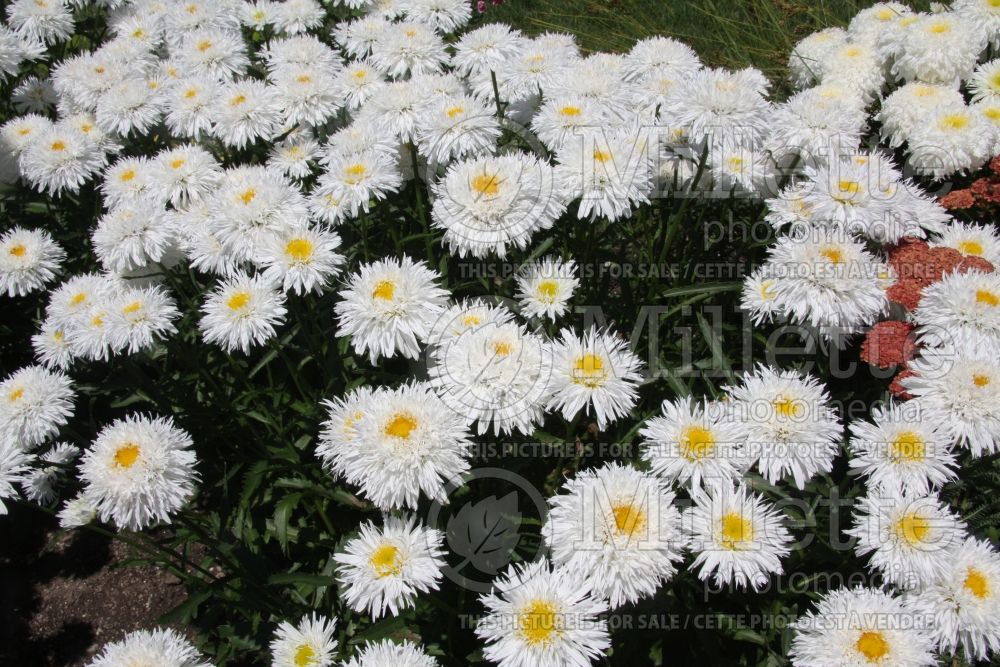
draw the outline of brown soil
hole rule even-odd
[[[130,631],[155,626],[160,616],[184,600],[184,589],[174,577],[151,566],[122,566],[132,555],[128,546],[84,529],[68,532],[59,531],[55,522],[36,511],[21,506],[9,507],[11,514],[1,519],[0,538],[0,664],[39,667],[73,667],[85,665],[106,642],[120,640]]]

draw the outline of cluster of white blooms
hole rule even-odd
[[[645,38],[625,54],[583,53],[570,35],[529,35],[499,23],[466,31],[473,9],[465,0],[184,0],[13,0],[0,29],[0,82],[11,82],[13,115],[0,126],[0,176],[34,190],[31,197],[92,210],[87,248],[63,249],[71,234],[12,223],[0,236],[0,294],[15,300],[45,296],[32,346],[37,361],[0,381],[0,502],[19,497],[54,506],[72,469],[82,490],[58,512],[64,528],[100,521],[133,532],[169,522],[197,493],[196,440],[169,417],[131,414],[102,427],[84,448],[65,441],[77,393],[69,373],[127,355],[154,357],[168,348],[186,318],[216,358],[268,345],[284,354],[278,332],[319,296],[332,296],[324,316],[360,368],[399,357],[413,363],[399,382],[346,389],[328,402],[315,454],[327,471],[384,514],[339,543],[329,565],[346,610],[372,619],[405,614],[440,587],[447,567],[447,536],[408,513],[447,499],[471,471],[477,436],[533,435],[548,419],[600,432],[633,416],[644,380],[642,362],[613,326],[573,327],[574,296],[589,277],[572,257],[546,253],[562,223],[588,229],[622,225],[664,194],[757,202],[777,239],[743,285],[742,304],[755,324],[787,320],[842,346],[853,335],[885,323],[913,331],[895,400],[848,424],[847,468],[866,485],[848,531],[857,556],[885,587],[833,590],[797,622],[789,656],[794,665],[928,665],[959,650],[978,659],[1000,651],[1000,556],[938,494],[959,473],[959,454],[977,458],[1000,449],[1000,237],[993,227],[958,221],[919,185],[974,173],[1000,151],[1000,59],[1000,3],[963,0],[924,14],[892,1],[863,9],[846,28],[825,29],[798,42],[788,62],[796,92],[781,103],[768,98],[770,83],[759,70],[707,68],[687,45],[665,37]],[[821,377],[760,365],[707,401],[676,395],[633,430],[643,441],[639,460],[576,471],[549,500],[541,531],[547,556],[508,567],[479,600],[486,611],[475,629],[485,658],[504,667],[585,667],[612,648],[606,613],[651,598],[683,569],[712,584],[759,591],[782,572],[795,538],[768,488],[797,489],[834,471],[846,431]],[[276,667],[327,667],[345,656],[332,618],[315,614],[278,625],[270,649]],[[186,639],[171,630],[140,631],[105,647],[91,665],[206,665]],[[435,253],[453,258],[526,258],[504,287],[514,300],[465,295]],[[360,646],[344,665],[432,667],[438,662],[415,643],[380,641]],[[105,37],[69,46],[83,6],[107,22]],[[428,256],[403,255],[400,230],[421,223]],[[398,255],[370,257],[368,232],[392,236]],[[174,280],[211,282],[194,306]]]

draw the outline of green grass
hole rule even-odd
[[[735,68],[756,66],[777,83],[786,80],[788,55],[798,40],[814,31],[828,27],[845,25],[856,12],[873,3],[869,1],[847,0],[672,0],[508,0],[503,6],[490,8],[484,16],[486,20],[507,22],[529,34],[552,31],[573,33],[584,51],[625,52],[636,40],[653,35],[662,35],[679,39],[692,46],[707,65]],[[916,8],[926,9],[927,2],[909,3]]]

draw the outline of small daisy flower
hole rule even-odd
[[[974,109],[961,105],[948,105],[937,108],[919,123],[908,138],[908,153],[907,164],[918,173],[940,180],[958,173],[966,173],[982,166],[992,157],[997,139],[997,127]]]
[[[157,629],[151,630],[141,630],[130,633],[121,641],[104,645],[99,654],[89,663],[87,667],[118,667],[135,664],[167,664],[178,667],[212,667],[210,663],[204,660],[188,640],[174,629]]]
[[[63,0],[15,0],[7,6],[7,21],[9,26],[17,31],[22,37],[40,41],[46,44],[54,44],[68,39],[73,33],[74,28],[73,13]]]
[[[494,112],[483,103],[468,95],[440,99],[425,106],[419,116],[416,127],[416,140],[419,152],[432,163],[444,164],[455,158],[492,152],[502,132]]]
[[[157,284],[142,288],[126,288],[111,301],[106,318],[108,340],[113,351],[126,351],[130,354],[151,348],[156,341],[176,333],[177,329],[173,323],[180,314],[173,299],[164,288]]]
[[[555,180],[559,189],[569,199],[579,198],[577,218],[594,220],[599,216],[612,221],[629,216],[634,206],[648,203],[652,186],[650,165],[644,147],[622,137],[586,133],[582,136],[566,142],[556,155]]]
[[[351,336],[353,349],[359,354],[368,354],[371,363],[375,364],[380,357],[393,357],[399,352],[406,358],[417,359],[421,343],[427,340],[431,327],[445,307],[449,294],[435,283],[441,277],[422,262],[415,262],[406,255],[401,259],[389,258],[361,266],[358,272],[351,276],[347,288],[340,293],[341,300],[335,305],[339,334]]]
[[[289,34],[298,34],[321,26],[326,15],[324,8],[315,0],[286,0],[276,6],[273,16],[276,30]]]
[[[178,47],[170,51],[185,71],[212,76],[218,79],[227,79],[244,74],[250,64],[246,52],[246,46],[240,34],[234,31],[206,28],[184,34]]]
[[[188,144],[161,151],[150,163],[149,177],[151,186],[151,193],[161,201],[168,201],[175,207],[183,207],[207,197],[220,183],[223,173],[220,165],[210,153],[196,145]]]
[[[43,287],[47,283],[54,279],[66,255],[64,250],[56,243],[46,231],[14,227],[0,236],[0,293],[5,293],[9,296],[24,296]]]
[[[761,497],[753,493],[741,484],[735,487],[729,482],[722,482],[693,497],[694,505],[684,512],[683,520],[691,538],[691,550],[698,554],[691,567],[698,569],[698,578],[705,582],[711,575],[715,585],[732,584],[739,588],[751,587],[756,591],[767,584],[769,575],[782,573],[781,559],[789,553],[793,538],[784,525],[784,516]]]
[[[74,392],[69,377],[58,371],[51,371],[36,365],[22,368],[7,376],[0,384],[0,430],[4,443],[25,449],[36,447],[58,432],[59,428],[66,424],[73,411]]]
[[[304,65],[284,65],[276,69],[269,77],[275,89],[275,98],[282,111],[284,122],[289,125],[302,123],[314,126],[321,126],[334,115],[343,104],[337,90],[336,80],[332,74],[312,64]]]
[[[415,518],[385,516],[381,530],[370,522],[361,525],[359,536],[347,542],[343,551],[333,556],[338,565],[338,582],[349,606],[357,613],[368,613],[375,620],[387,613],[396,616],[405,609],[414,607],[416,595],[439,589],[442,574],[441,569],[445,566],[442,532],[419,525]]]
[[[564,262],[558,258],[546,257],[539,261],[533,262],[523,269],[516,278],[518,289],[517,296],[522,309],[522,315],[527,318],[542,317],[555,321],[568,311],[568,303],[579,284],[576,263],[571,259]]]
[[[343,205],[352,217],[357,216],[360,211],[369,212],[371,200],[383,200],[390,193],[398,191],[402,183],[402,177],[394,161],[388,156],[382,153],[373,151],[337,156],[328,162],[326,172],[320,177],[315,194],[332,197]]]
[[[261,254],[261,265],[264,269],[264,278],[282,286],[283,291],[304,294],[311,292],[320,293],[338,271],[345,260],[344,256],[336,252],[341,245],[341,239],[335,232],[320,228],[290,229],[274,236],[266,242]]]
[[[38,362],[50,369],[66,370],[70,366],[73,356],[70,344],[66,337],[66,331],[50,319],[46,319],[43,323],[40,332],[32,336],[32,345]]]
[[[26,148],[20,158],[20,168],[23,177],[38,190],[57,197],[63,191],[74,193],[95,174],[105,167],[107,160],[106,153],[99,143],[76,132],[66,125],[59,123],[39,132],[38,136]]]
[[[272,667],[331,667],[334,663],[338,643],[334,636],[336,621],[314,613],[309,616],[304,617],[295,625],[287,621],[281,622],[276,629],[270,647],[272,658]]]
[[[198,325],[206,342],[218,344],[229,353],[237,349],[247,354],[252,346],[263,344],[276,334],[276,328],[284,323],[286,311],[284,307],[285,296],[261,275],[252,276],[237,270],[233,276],[224,280],[207,298],[201,309],[204,314]]]
[[[978,270],[965,273],[951,272],[923,289],[918,306],[913,312],[913,318],[918,327],[918,335],[922,342],[941,343],[958,346],[983,338],[990,339],[1000,343],[1000,272],[983,273]]]
[[[220,84],[212,75],[189,75],[177,81],[164,91],[164,103],[166,111],[165,121],[172,134],[196,140],[212,133],[213,124],[212,109],[219,95]]]
[[[440,36],[428,25],[412,21],[404,21],[390,24],[383,29],[371,47],[371,57],[376,66],[396,80],[408,74],[412,76],[440,72],[447,59],[447,52]]]
[[[139,415],[130,415],[103,428],[83,456],[80,466],[80,477],[86,488],[86,492],[94,504],[101,521],[114,523],[118,528],[137,531],[160,522],[170,523],[170,517],[184,506],[194,493],[197,476],[195,470],[196,460],[190,435],[175,426],[171,418],[156,418]]]
[[[18,447],[6,442],[0,446],[0,516],[6,515],[8,511],[4,501],[18,498],[18,493],[15,484],[22,484],[31,472],[30,464],[33,458],[32,456]]]
[[[155,183],[149,159],[144,156],[137,157],[122,157],[105,170],[101,189],[105,206],[111,210],[140,199],[153,199],[152,189]]]
[[[122,205],[101,217],[91,235],[94,251],[106,271],[119,274],[143,268],[162,260],[172,241],[172,233],[164,219],[162,206],[146,200],[137,200]]]
[[[357,655],[344,663],[344,667],[382,667],[389,664],[400,667],[438,667],[439,663],[436,659],[425,654],[417,645],[405,640],[397,645],[388,639],[373,643],[367,641]]]
[[[965,256],[980,257],[988,261],[995,266],[1000,266],[1000,235],[992,225],[977,225],[956,220],[941,231],[930,244],[933,247],[944,247],[956,249]]]
[[[637,388],[642,379],[640,373],[642,361],[630,351],[626,342],[611,332],[590,328],[581,339],[569,329],[562,329],[560,340],[553,342],[553,362],[552,397],[546,409],[561,412],[564,419],[571,420],[583,409],[589,415],[592,408],[599,430],[627,415],[639,400]]]
[[[608,599],[613,609],[652,596],[663,583],[673,577],[687,542],[681,527],[681,515],[673,505],[674,495],[663,481],[649,474],[614,462],[599,468],[582,472],[562,486],[565,493],[549,498],[550,510],[543,534],[552,551],[552,563],[589,579],[594,597]]]
[[[507,25],[490,23],[462,34],[458,41],[453,44],[454,50],[451,61],[452,65],[459,74],[466,77],[485,74],[488,76],[490,71],[499,71],[505,63],[516,55],[524,38],[520,32]]]
[[[316,449],[316,455],[334,478],[343,478],[353,485],[361,485],[364,478],[361,471],[354,467],[358,433],[358,422],[363,419],[368,411],[374,391],[367,387],[362,386],[350,391],[345,396],[323,401],[322,404],[327,413],[327,420],[323,422]]]
[[[68,466],[82,453],[80,449],[67,443],[57,443],[46,452],[38,456],[37,461],[38,466],[25,475],[20,484],[25,497],[33,502],[43,505],[47,505],[57,498],[56,487],[65,478]]]
[[[316,161],[320,151],[320,146],[310,135],[291,136],[274,145],[269,154],[267,166],[276,169],[288,177],[294,179],[304,179],[309,177],[313,172],[312,164]]]
[[[210,115],[214,122],[213,132],[225,145],[239,148],[243,148],[259,139],[270,140],[278,130],[282,121],[281,104],[274,87],[257,80],[248,78],[224,84],[217,92],[210,109]]]

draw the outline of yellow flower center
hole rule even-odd
[[[372,297],[378,299],[389,301],[393,300],[396,284],[390,280],[384,280],[377,283],[372,293]]]
[[[313,244],[310,240],[303,238],[295,238],[288,241],[285,247],[285,254],[295,261],[302,262],[309,260],[311,258],[314,248]]]
[[[850,58],[856,58],[862,55],[863,51],[859,48],[855,46],[856,47],[850,47],[844,50],[843,53],[844,56]]]
[[[948,114],[941,117],[938,122],[939,129],[945,131],[965,129],[969,122],[969,116],[966,114]]]
[[[141,301],[135,301],[122,308],[122,314],[131,314],[136,312],[140,310],[142,306]]]
[[[782,395],[778,395],[772,402],[776,415],[784,419],[798,418],[802,408],[798,401],[792,398]]]
[[[294,662],[297,667],[306,667],[315,664],[316,653],[312,646],[308,644],[303,644],[298,647],[294,656]]]
[[[189,99],[194,98],[197,94],[197,89],[191,87],[184,91],[184,98]]]
[[[774,280],[766,280],[761,282],[759,289],[760,298],[765,301],[770,301],[776,298],[777,294],[774,290]]]
[[[512,351],[513,347],[511,343],[506,341],[498,341],[493,344],[494,351],[496,355],[504,357],[509,355]]]
[[[574,365],[572,375],[572,382],[592,388],[595,388],[603,384],[607,374],[604,368],[604,361],[600,356],[590,353],[586,353],[574,360]]]
[[[978,289],[975,294],[976,302],[987,306],[994,307],[1000,305],[1000,298],[992,291],[984,289]]]
[[[26,136],[31,133],[31,129],[28,127],[20,127],[17,131],[20,136]]]
[[[197,50],[200,52],[204,52],[211,48],[212,44],[211,40],[203,40],[197,44]]]
[[[537,285],[537,292],[539,300],[549,303],[553,303],[557,294],[558,284],[553,280],[544,280]]]
[[[754,531],[752,522],[744,517],[740,512],[728,512],[721,518],[721,543],[724,548],[728,550],[736,550],[746,543],[753,539]]]
[[[120,175],[120,180],[123,182],[129,182],[133,180],[137,176],[135,169],[128,169]]]
[[[450,107],[446,111],[446,113],[449,118],[453,118],[464,113],[465,111],[464,107],[458,105]]]
[[[729,167],[731,171],[739,171],[743,168],[744,159],[738,156],[731,156],[727,161]]]
[[[9,249],[9,255],[16,257],[23,257],[27,250],[25,245],[21,244],[16,244]]]
[[[984,249],[982,244],[974,240],[967,240],[959,242],[958,246],[958,250],[966,255],[982,256]]]
[[[844,258],[843,253],[841,249],[834,247],[827,247],[820,251],[820,255],[833,264],[844,263]]]
[[[22,398],[25,392],[23,388],[16,388],[8,394],[8,398],[10,402],[15,402]]]
[[[924,460],[925,456],[925,444],[921,437],[916,433],[912,431],[905,431],[898,434],[890,444],[889,451],[890,458],[895,462],[920,462]]]
[[[708,429],[698,425],[691,425],[684,428],[681,434],[679,445],[680,452],[683,457],[689,461],[694,461],[701,460],[710,456],[713,454],[716,442],[713,433]]]
[[[474,314],[467,314],[463,317],[462,322],[463,326],[468,327],[477,326],[481,324],[482,320],[478,315]]]
[[[146,35],[145,31],[141,28],[137,28],[137,29],[133,31],[132,36],[137,39],[140,39]]]
[[[992,122],[996,124],[1000,124],[1000,107],[994,106],[990,106],[983,109],[983,114]]]
[[[518,620],[518,629],[525,642],[531,645],[547,644],[558,631],[556,626],[557,616],[556,607],[548,601],[536,600],[528,604],[520,614]]]
[[[896,536],[911,546],[916,546],[923,543],[928,536],[930,532],[931,525],[929,520],[914,513],[908,513],[901,517],[897,522],[895,528]]]
[[[639,508],[629,503],[624,504],[616,504],[612,506],[612,511],[616,529],[619,534],[631,537],[645,530],[647,522],[645,513]]]
[[[69,302],[71,306],[77,306],[81,304],[87,300],[87,294],[82,292],[78,293],[71,298]]]
[[[242,94],[238,94],[231,99],[229,103],[233,107],[241,105],[247,101],[246,96]]]
[[[981,374],[974,374],[972,378],[974,385],[981,388],[988,386],[990,383],[990,379],[988,376]]]
[[[391,544],[383,544],[374,551],[369,560],[369,562],[379,578],[391,576],[398,576],[402,570],[402,565],[399,548]]]
[[[570,105],[562,107],[559,111],[561,115],[566,116],[570,116],[575,117],[581,115],[582,111],[580,107]]]
[[[987,577],[980,571],[971,567],[967,570],[967,575],[962,586],[969,591],[977,598],[983,599],[990,595],[990,589]]]
[[[345,182],[352,185],[361,182],[367,171],[366,166],[360,163],[357,163],[346,166],[345,170]]]
[[[887,21],[892,19],[896,15],[891,9],[886,7],[879,10],[875,15],[878,20],[883,21]]]
[[[351,75],[356,79],[360,80],[366,78],[368,73],[367,71],[362,69],[356,71]]]
[[[132,467],[138,459],[140,454],[140,449],[138,445],[134,443],[125,443],[117,449],[114,455],[114,463],[121,468],[128,469]]]
[[[938,21],[933,23],[928,26],[928,32],[935,34],[942,34],[950,32],[951,28],[950,24],[946,22],[942,21]]]
[[[837,192],[832,195],[835,200],[844,203],[848,202],[856,195],[860,192],[860,183],[856,181],[846,180],[840,180],[837,185]]]
[[[104,313],[98,313],[92,318],[90,323],[93,327],[98,328],[103,327],[104,322],[103,321]]]
[[[612,157],[610,153],[604,151],[598,150],[593,151],[593,158],[597,161],[603,163],[610,161]]]
[[[889,652],[889,645],[882,633],[878,631],[866,631],[861,634],[856,643],[856,649],[871,663],[876,663],[882,660]]]
[[[248,306],[251,296],[249,292],[245,291],[238,291],[229,297],[226,303],[228,308],[233,311],[238,311],[243,309]]]
[[[65,150],[66,146],[65,142],[61,140],[57,140],[53,142],[50,147],[52,151],[61,151]]]
[[[238,196],[244,205],[249,205],[257,195],[255,188],[249,188],[242,193]]]
[[[479,174],[473,178],[471,185],[473,189],[481,194],[489,196],[496,196],[499,192],[499,182],[496,174]]]
[[[406,413],[400,413],[395,415],[384,428],[385,435],[401,439],[408,439],[413,431],[417,428],[418,424],[417,420],[411,415]]]

